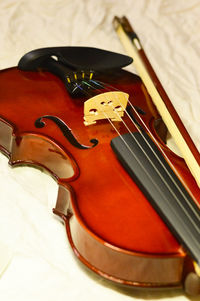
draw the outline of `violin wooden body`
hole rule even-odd
[[[69,241],[75,254],[85,265],[98,274],[117,283],[135,287],[152,288],[183,287],[186,274],[193,270],[192,261],[187,255],[150,204],[142,192],[121,165],[110,146],[111,140],[118,135],[109,122],[105,119],[90,126],[85,126],[83,122],[83,109],[84,101],[88,98],[72,98],[68,93],[62,81],[50,73],[46,72],[29,72],[21,71],[17,68],[11,68],[0,72],[0,139],[1,151],[8,156],[10,165],[15,166],[24,164],[44,169],[57,181],[59,187],[57,201],[54,212],[64,220]],[[163,123],[139,77],[120,69],[114,73],[97,75],[97,79],[129,94],[129,100],[135,107],[139,107],[144,113],[141,117],[162,148],[171,163],[175,168],[185,184],[199,201],[200,190],[183,160],[169,149],[162,140],[162,131]],[[80,145],[89,147],[84,149],[74,146],[54,120],[44,116],[55,116],[67,126]],[[121,122],[116,122],[115,125],[121,136],[128,131]],[[123,119],[132,131],[137,131],[129,118],[125,115]],[[42,118],[43,123],[40,127],[36,127],[35,123],[38,118]],[[98,139],[98,144],[92,148],[92,139]]]

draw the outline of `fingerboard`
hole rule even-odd
[[[180,243],[197,263],[200,264],[200,214],[199,209],[194,201],[181,182],[148,135],[144,131],[142,134],[138,132],[134,133],[130,133],[114,138],[111,142],[111,147],[119,160],[125,169],[144,194],[147,199],[158,213]]]

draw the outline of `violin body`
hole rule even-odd
[[[89,97],[71,97],[62,81],[54,75],[48,72],[21,71],[17,67],[0,71],[0,147],[2,152],[7,155],[11,166],[28,165],[46,170],[58,183],[58,195],[54,213],[60,216],[65,223],[69,241],[76,256],[88,267],[101,276],[118,283],[136,287],[152,288],[183,287],[185,275],[192,270],[192,262],[159,216],[152,207],[140,189],[125,170],[117,158],[110,145],[111,140],[119,135],[106,119],[86,127],[83,122],[83,110],[84,102]],[[162,140],[162,134],[163,123],[139,77],[126,71],[119,70],[115,72],[97,74],[95,78],[119,90],[129,94],[129,101],[142,112],[141,117],[156,139],[185,184],[199,201],[199,189],[183,159],[169,149]],[[115,126],[121,135],[127,133],[127,129],[122,122],[115,122]],[[133,133],[137,131],[134,125],[125,114],[123,119]],[[94,140],[99,143],[93,145]],[[74,144],[76,139],[78,147]]]

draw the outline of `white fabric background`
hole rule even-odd
[[[0,69],[16,65],[21,56],[31,50],[41,47],[78,45],[99,47],[123,53],[124,51],[112,27],[112,20],[114,15],[126,15],[129,19],[137,32],[153,66],[184,123],[200,150],[200,74],[199,70],[200,36],[200,0],[194,0],[187,1],[181,0],[134,0],[103,0],[99,1],[85,0],[0,0]],[[67,240],[64,226],[56,218],[51,211],[55,203],[57,192],[57,185],[49,176],[33,168],[23,167],[12,169],[8,166],[8,159],[0,154],[0,267],[3,260],[3,252],[11,259],[7,268],[0,278],[0,301],[21,301],[98,300],[156,300],[160,298],[164,301],[171,300],[176,301],[196,300],[200,298],[189,298],[181,292],[172,291],[157,293],[134,291],[118,288],[88,272],[78,263],[73,255]]]

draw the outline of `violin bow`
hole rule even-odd
[[[142,80],[156,107],[175,142],[181,152],[182,156],[185,160],[187,165],[200,188],[200,155],[190,136],[177,113],[164,89],[154,71],[146,55],[139,39],[126,17],[118,18],[120,17],[114,17],[113,24],[114,28],[122,43],[129,55],[133,58],[133,62]]]

